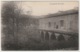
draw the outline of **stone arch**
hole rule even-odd
[[[67,40],[71,37],[69,35],[65,34],[63,35],[66,41],[69,41]]]
[[[45,34],[45,40],[49,40],[49,33],[47,31]]]
[[[78,40],[78,36],[72,35],[71,35],[68,40],[71,41],[73,41]]]
[[[55,33],[52,33],[51,36],[51,40],[56,40],[56,38]]]
[[[65,40],[64,36],[61,34],[58,36],[58,41],[60,41]]]

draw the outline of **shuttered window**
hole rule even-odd
[[[60,26],[63,27],[64,25],[64,20],[60,20]]]
[[[51,27],[51,22],[50,23],[49,21],[48,26]]]

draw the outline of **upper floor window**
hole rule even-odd
[[[54,22],[54,28],[56,28],[56,22]]]
[[[48,26],[51,27],[51,22],[50,23],[49,21]]]
[[[54,28],[58,29],[58,23],[57,25],[55,21],[54,23]]]
[[[60,26],[63,27],[64,25],[64,20],[60,20]]]
[[[58,25],[56,25],[56,29],[58,29]]]

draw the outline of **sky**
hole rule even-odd
[[[30,11],[29,14],[31,15],[38,16],[50,14],[55,13],[59,11],[63,11],[72,9],[78,7],[78,2],[17,2],[18,7],[22,9],[23,12],[21,13],[25,14],[29,13],[27,12]]]

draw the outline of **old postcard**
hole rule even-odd
[[[48,51],[52,50],[52,51],[56,50],[54,51],[61,50],[77,50],[78,52],[79,48],[79,2],[77,1],[1,1],[1,50],[4,51],[31,51],[29,50],[36,51],[34,50],[39,51]]]

